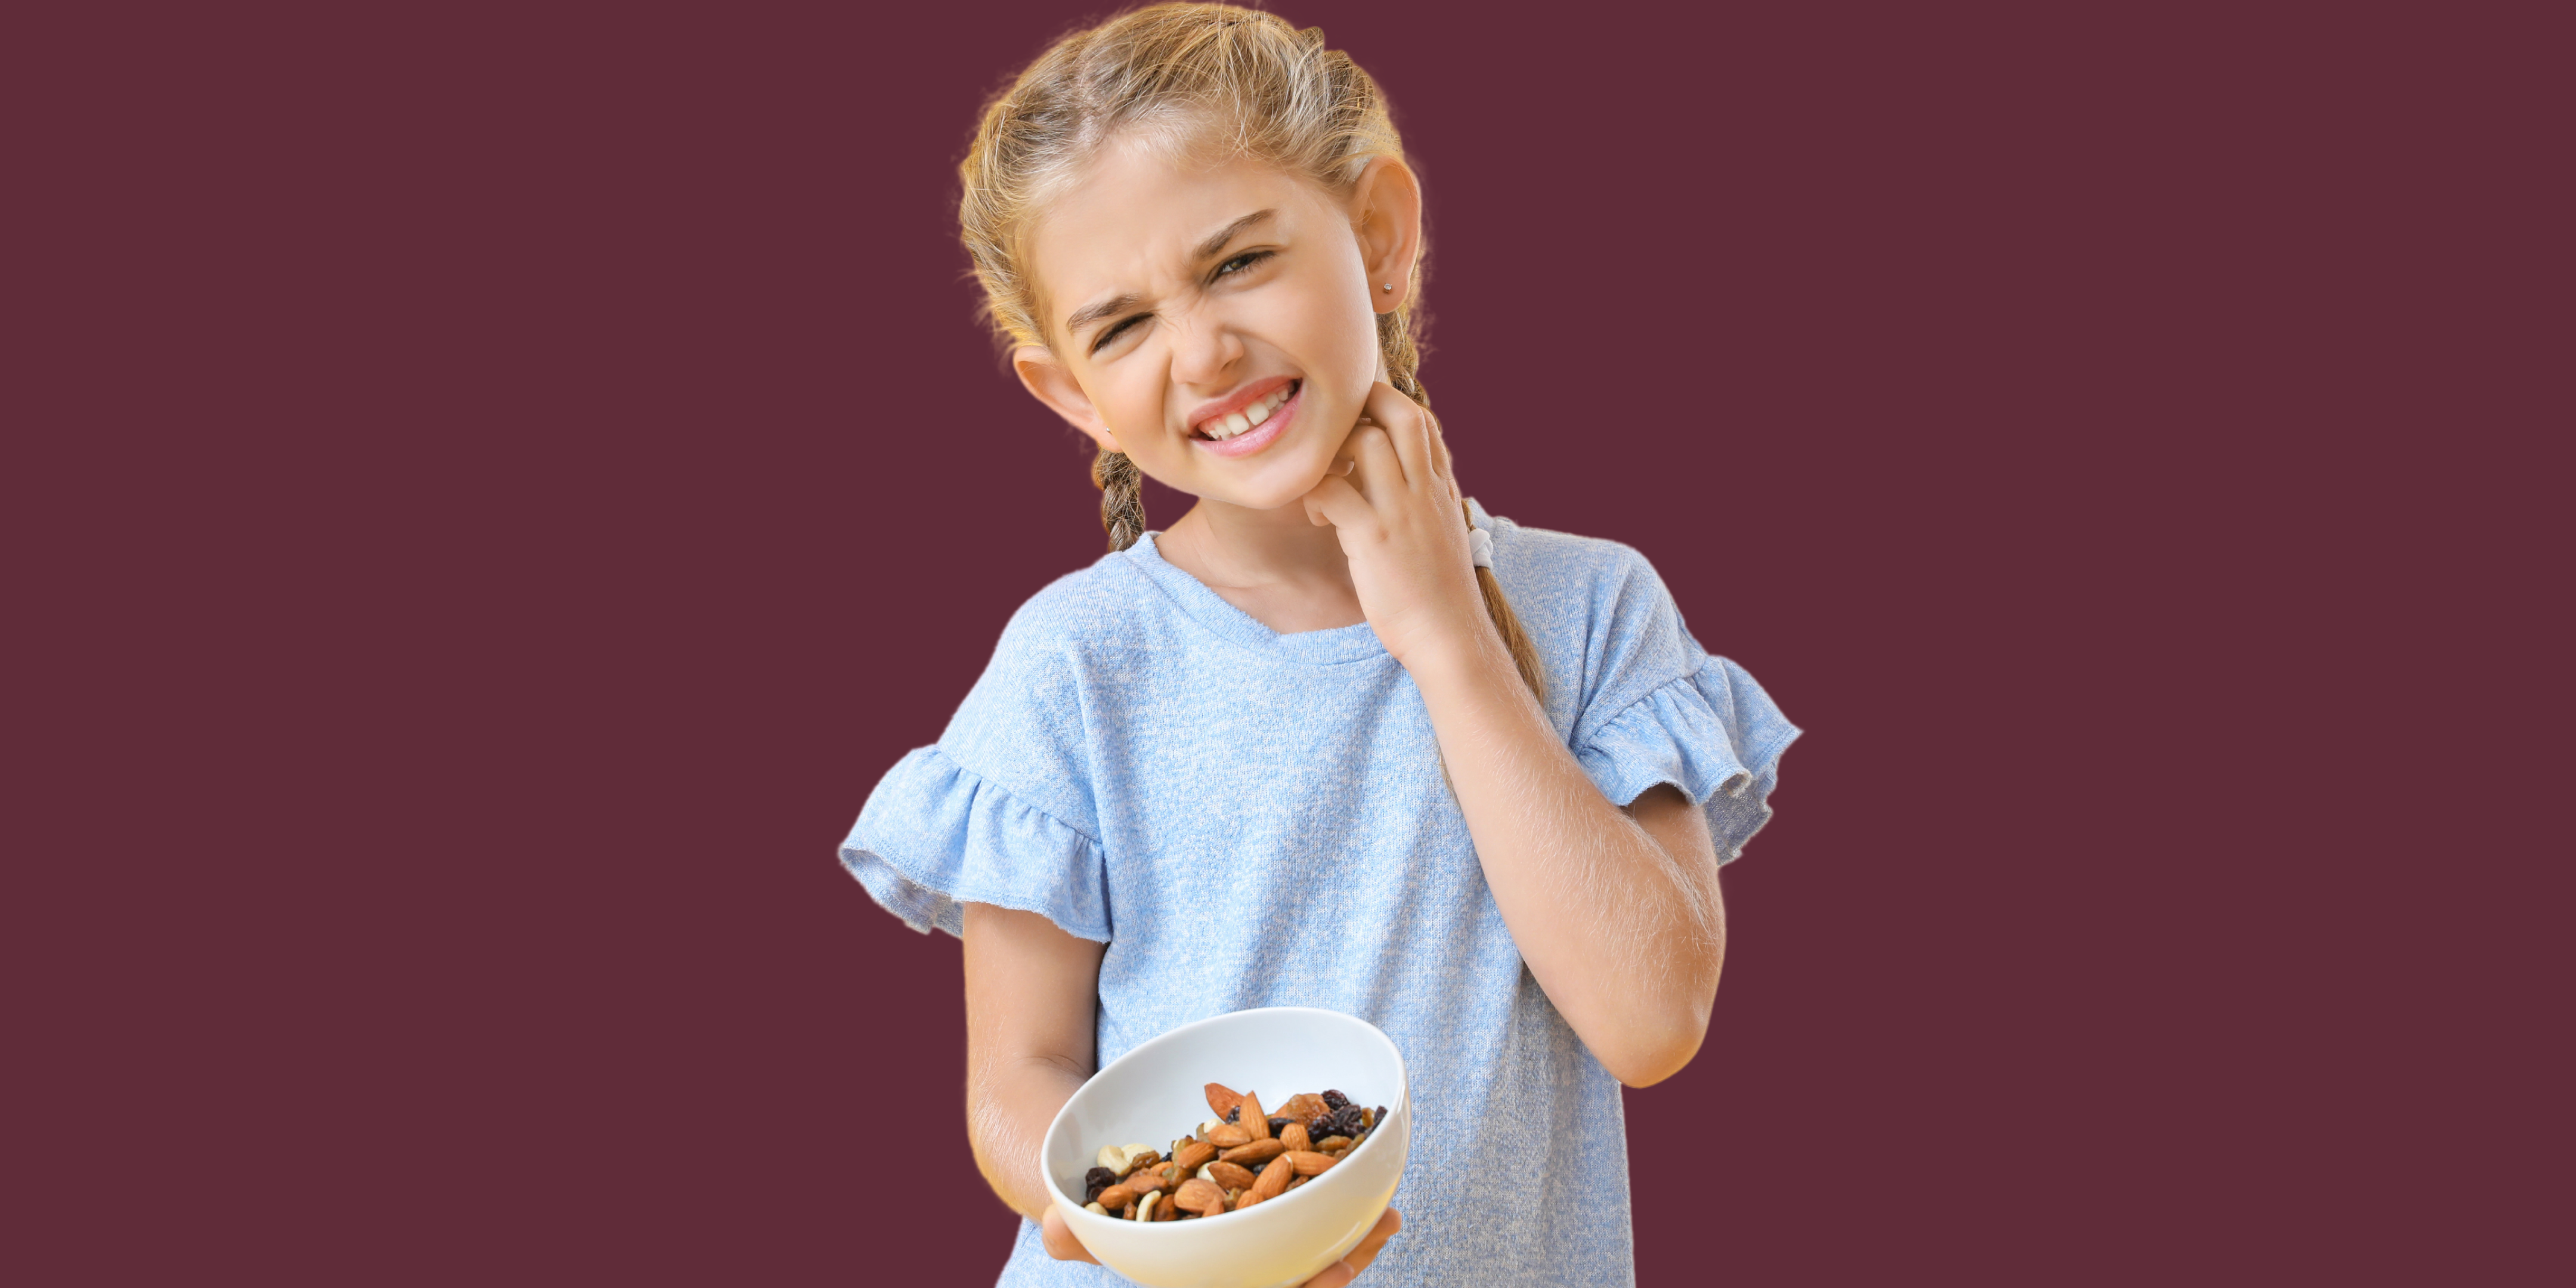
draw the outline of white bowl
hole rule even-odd
[[[1183,1026],[1145,1042],[1095,1074],[1064,1105],[1046,1133],[1041,1159],[1064,1219],[1077,1239],[1107,1267],[1148,1288],[1283,1288],[1303,1282],[1348,1253],[1375,1226],[1401,1179],[1408,1151],[1410,1114],[1405,1064],[1393,1042],[1372,1024],[1337,1011],[1289,1007],[1240,1011]],[[1137,1222],[1084,1210],[1084,1177],[1102,1146],[1144,1142],[1160,1152],[1210,1118],[1204,1087],[1210,1081],[1257,1094],[1268,1111],[1297,1093],[1341,1090],[1355,1103],[1389,1110],[1363,1143],[1294,1191],[1244,1211],[1191,1220]]]

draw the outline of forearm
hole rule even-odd
[[[993,1059],[970,1073],[968,1099],[969,1139],[977,1165],[989,1185],[1008,1206],[1032,1219],[1041,1218],[1052,1199],[1040,1163],[1044,1133],[1061,1107],[1082,1084],[1090,1070],[1076,1070],[1060,1060],[1025,1056]]]
[[[1071,936],[1040,914],[969,903],[964,912],[968,1055],[967,1110],[970,1145],[983,1176],[1005,1203],[1030,1218],[1041,1218],[1051,1199],[1040,1161],[1044,1133],[1058,1111],[1095,1068],[1096,980],[1104,946]]]
[[[1697,845],[1667,846],[1603,795],[1574,759],[1520,679],[1499,639],[1480,632],[1441,656],[1409,664],[1430,712],[1449,777],[1501,913],[1534,977],[1605,1068],[1631,1086],[1659,1081],[1687,1063],[1703,1036],[1723,960],[1724,930],[1715,859],[1695,810],[1685,822],[1699,831]]]

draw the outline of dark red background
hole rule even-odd
[[[1704,642],[1748,665],[1803,727],[1769,829],[1728,877],[1734,951],[1707,1047],[1689,1071],[1628,1099],[1640,1278],[1652,1284],[2530,1283],[2564,1242],[2565,999],[2543,1003],[2564,921],[2566,845],[2515,813],[2565,794],[2544,693],[2515,669],[2557,627],[2567,583],[2520,561],[2564,538],[2562,478],[2527,436],[2566,430],[2563,263],[2528,247],[2563,214],[2565,140],[2536,139],[2544,30],[2459,7],[2402,19],[2349,7],[1793,6],[1290,5],[1388,86],[1431,194],[1431,388],[1474,494],[1523,522],[1621,539],[1652,557]],[[950,230],[952,169],[981,96],[1090,5],[531,5],[90,10],[78,30],[13,19],[11,514],[19,712],[13,1250],[32,1284],[242,1276],[274,1284],[987,1282],[1011,1233],[964,1150],[958,945],[908,933],[841,872],[832,851],[879,772],[939,730],[1016,604],[1099,549],[1084,455],[994,362]],[[2547,358],[2562,377],[2547,415],[2514,383]]]

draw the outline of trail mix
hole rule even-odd
[[[1192,1220],[1239,1211],[1282,1194],[1327,1171],[1365,1139],[1388,1110],[1361,1108],[1337,1090],[1293,1096],[1274,1115],[1265,1113],[1257,1095],[1210,1083],[1205,1088],[1208,1105],[1218,1118],[1202,1123],[1195,1134],[1173,1142],[1168,1155],[1141,1144],[1102,1147],[1084,1180],[1087,1211],[1138,1221]]]

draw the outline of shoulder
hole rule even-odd
[[[1145,646],[1160,634],[1165,598],[1126,552],[1104,554],[1089,566],[1058,578],[1027,599],[1010,617],[995,647],[992,670],[1077,671]]]
[[[1657,629],[1681,632],[1678,610],[1659,575],[1644,554],[1620,542],[1522,525],[1505,518],[1488,516],[1494,532],[1496,577],[1527,630],[1543,629],[1563,641],[1595,641]]]
[[[1550,675],[1550,711],[1569,727],[1586,710],[1614,709],[1659,686],[1690,677],[1709,659],[1685,627],[1678,608],[1651,562],[1633,547],[1614,541],[1523,525],[1488,515],[1495,539],[1495,574],[1517,617],[1538,647]]]
[[[1620,542],[1523,525],[1506,518],[1491,517],[1496,551],[1496,574],[1508,594],[1526,590],[1533,599],[1570,607],[1574,603],[1609,605],[1641,595],[1663,596],[1661,580],[1644,554]]]

